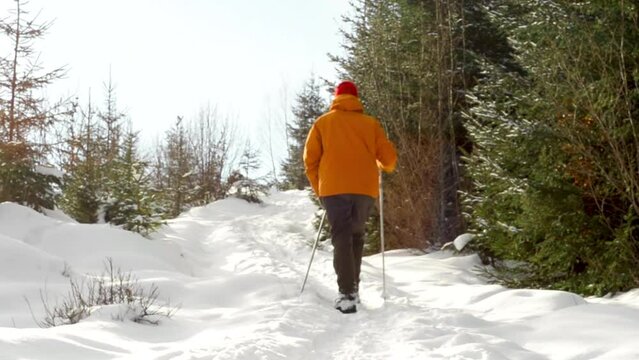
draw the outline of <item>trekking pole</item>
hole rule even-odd
[[[320,223],[316,239],[313,248],[307,271],[301,288],[300,295],[303,293],[307,280],[316,249],[318,244],[321,232],[326,215],[326,211],[325,209],[320,222]]]
[[[380,219],[380,238],[381,242],[382,264],[383,283],[382,298],[386,299],[386,291],[385,268],[385,250],[384,227],[384,223],[383,200],[383,190],[382,177],[382,173],[380,170],[379,175],[379,191],[380,195],[379,197]]]

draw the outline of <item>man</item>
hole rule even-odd
[[[356,304],[359,300],[358,287],[364,241],[365,224],[375,200],[379,196],[378,175],[379,169],[389,172],[395,169],[397,155],[392,143],[388,140],[379,122],[374,118],[364,114],[355,84],[349,81],[344,81],[337,86],[330,111],[317,119],[309,132],[304,149],[304,159],[306,174],[316,195],[318,195],[327,212],[327,216],[331,227],[332,243],[334,247],[334,257],[333,262],[340,294],[334,307],[343,313],[356,313]]]

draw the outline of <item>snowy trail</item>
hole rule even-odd
[[[314,237],[306,195],[302,192],[300,202],[281,202],[275,196],[261,208],[238,203],[237,213],[218,214],[216,221],[209,221],[209,235],[205,242],[207,258],[212,259],[208,271],[209,276],[228,271],[237,282],[247,276],[251,285],[262,275],[266,281],[275,277],[280,281],[279,296],[270,302],[250,305],[249,313],[269,314],[238,342],[222,348],[210,349],[220,358],[240,358],[246,354],[247,358],[260,354],[269,358],[360,359],[389,359],[401,354],[398,358],[423,358],[427,352],[433,358],[446,359],[452,353],[484,354],[478,358],[496,359],[504,358],[537,359],[545,358],[520,348],[516,344],[492,335],[482,334],[476,330],[462,325],[481,323],[481,320],[456,310],[439,310],[430,308],[427,303],[410,301],[410,292],[416,289],[413,278],[405,282],[394,281],[394,271],[389,269],[388,283],[390,298],[385,302],[381,297],[381,276],[378,257],[369,258],[364,262],[362,290],[363,303],[358,314],[345,316],[331,308],[335,293],[335,280],[330,252],[320,250],[315,258],[306,293],[298,299],[297,291],[305,273],[310,255],[308,244]],[[182,236],[196,242],[207,230],[200,228],[194,234],[192,226],[186,226]],[[509,351],[503,355],[503,350],[495,351],[491,344],[508,344]],[[391,257],[388,265],[405,260],[405,256]],[[188,219],[203,224],[202,220],[190,215]],[[221,252],[219,247],[232,248],[230,253]],[[402,290],[402,284],[408,284],[409,289]],[[243,292],[251,292],[251,288],[243,288]],[[291,346],[293,342],[299,349]]]
[[[331,308],[336,290],[330,247],[318,249],[304,294],[298,295],[316,234],[311,222],[316,210],[304,191],[274,193],[260,206],[231,198],[188,211],[155,234],[152,241],[107,226],[85,225],[48,218],[12,204],[0,204],[0,309],[0,359],[400,359],[505,359],[530,360],[639,359],[639,289],[611,299],[581,297],[560,291],[512,290],[484,283],[471,269],[480,264],[476,256],[454,256],[446,251],[426,255],[405,250],[386,254],[388,300],[382,300],[381,256],[364,258],[361,285],[362,305],[356,314],[344,315]],[[35,326],[22,297],[31,298],[35,317],[43,315],[36,302],[45,282],[52,298],[64,294],[68,286],[63,270],[76,275],[99,272],[106,255],[124,269],[131,269],[144,284],[157,283],[162,298],[180,305],[180,312],[157,327],[112,319],[110,313],[98,311],[78,324],[41,330]]]

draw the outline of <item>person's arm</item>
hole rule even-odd
[[[376,134],[376,157],[379,167],[386,172],[390,173],[395,170],[397,159],[397,154],[395,149],[393,145],[387,137],[380,123],[377,121]]]
[[[316,195],[319,196],[319,165],[323,151],[322,146],[321,135],[315,124],[311,128],[306,140],[303,157],[306,175]]]

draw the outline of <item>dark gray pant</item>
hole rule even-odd
[[[334,248],[333,264],[337,277],[339,292],[343,294],[351,294],[357,289],[359,285],[365,230],[365,223],[369,216],[374,203],[374,198],[365,195],[351,194],[342,194],[338,195],[322,197],[322,202],[326,210],[328,219],[331,226],[332,243]]]

